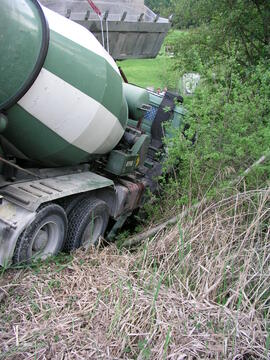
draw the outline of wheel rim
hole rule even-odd
[[[55,253],[58,246],[58,241],[61,236],[61,232],[58,224],[56,220],[52,219],[40,225],[36,231],[33,237],[30,248],[30,256],[34,258],[39,258],[43,259]]]
[[[102,234],[103,224],[103,220],[101,216],[97,216],[93,218],[92,218],[90,222],[87,225],[83,233],[82,238],[81,246],[87,249],[91,246],[96,244],[98,240],[100,235]]]

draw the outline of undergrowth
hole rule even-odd
[[[239,189],[247,190],[269,185],[270,172],[270,77],[269,62],[261,63],[253,67],[239,72],[235,59],[228,63],[219,68],[208,70],[201,64],[201,82],[194,96],[184,103],[187,111],[179,130],[170,129],[171,137],[165,139],[167,150],[167,159],[164,165],[164,175],[160,178],[161,188],[154,206],[145,206],[151,218],[156,216],[160,218],[167,213],[175,213],[184,205],[191,205],[205,197],[215,199],[225,192],[229,194],[234,191],[230,183],[263,156],[267,158],[258,166],[254,167],[250,173],[245,177],[245,182],[239,185]]]
[[[86,253],[78,251],[73,257],[59,261],[55,259],[36,270],[36,268],[9,270],[0,277],[0,359],[200,359],[204,358],[235,359],[268,359],[270,341],[270,295],[269,290],[270,270],[269,188],[234,194],[217,202],[210,202],[198,209],[169,231],[157,234],[151,241],[146,242],[135,252],[120,251],[113,245]]]

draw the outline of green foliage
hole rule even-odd
[[[56,256],[51,256],[45,259],[38,259],[28,264],[27,263],[15,264],[11,266],[2,267],[2,271],[0,273],[0,280],[2,276],[4,276],[5,272],[8,272],[12,270],[18,271],[19,270],[23,270],[30,269],[34,272],[38,274],[40,272],[45,268],[50,268],[48,267],[54,266],[56,272],[60,272],[69,266],[70,263],[73,259],[73,255],[64,253],[60,253]]]
[[[200,12],[198,6],[198,1],[196,0],[174,0],[173,5],[174,14],[174,18],[173,22],[175,26],[175,27],[179,28],[184,29],[197,26],[199,23],[199,18],[200,18],[199,14]]]
[[[118,234],[116,240],[116,244],[119,249],[121,249],[124,242],[129,238],[130,234],[129,230],[122,230],[124,231],[120,231],[122,232]]]
[[[270,152],[270,70],[267,64],[262,63],[253,68],[241,73],[234,72],[233,62],[219,70],[219,74],[205,73],[203,82],[187,106],[189,112],[185,121],[191,125],[184,135],[180,130],[169,142],[169,154],[167,164],[168,169],[173,168],[178,175],[177,181],[170,179],[168,189],[174,199],[176,187],[181,189],[181,203],[203,196],[211,188],[218,184],[224,183],[239,174],[262,156]],[[247,187],[263,186],[270,177],[270,164],[267,162],[261,166],[247,178]],[[193,146],[190,140],[196,132],[197,141]]]
[[[175,9],[175,24],[180,28],[190,28],[185,31],[179,31],[170,43],[174,52],[174,71],[181,75],[187,72],[199,72],[202,80],[195,96],[185,98],[185,106],[188,111],[185,121],[191,127],[183,133],[183,128],[168,140],[168,157],[166,168],[173,176],[164,178],[166,204],[170,207],[174,204],[192,203],[206,194],[214,195],[217,189],[225,185],[263,155],[270,153],[270,59],[270,2],[262,0],[182,0],[173,2]],[[270,165],[268,160],[249,174],[246,180],[246,187],[265,186],[270,176]],[[196,144],[191,144],[196,133]],[[167,201],[171,198],[172,202]]]
[[[192,35],[189,38],[190,43],[181,42],[179,52],[184,52],[192,47],[196,46],[196,50],[203,61],[210,61],[215,54],[222,55],[222,61],[229,58],[233,55],[239,64],[243,66],[255,65],[262,57],[269,57],[270,47],[270,2],[267,0],[196,0],[183,0],[175,2],[175,25],[180,28],[195,27],[192,31]]]
[[[172,14],[173,10],[172,4],[172,0],[145,0],[145,5],[147,6],[153,11],[163,16],[167,17]]]

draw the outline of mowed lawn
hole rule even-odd
[[[161,89],[168,86],[169,78],[169,64],[171,59],[165,56],[160,56],[154,59],[134,59],[122,61],[118,61],[118,66],[120,66],[124,72],[129,82],[145,88],[148,87],[161,88]]]
[[[126,75],[129,82],[145,88],[148,87],[154,87],[155,89],[159,88],[163,89],[165,87],[172,89],[177,89],[179,84],[179,76],[176,70],[173,70],[172,67],[173,59],[166,55],[165,50],[165,46],[173,46],[181,37],[185,35],[185,32],[181,31],[174,30],[169,32],[168,36],[167,36],[161,49],[158,57],[154,59],[135,59],[120,61],[118,61],[118,66],[120,66]]]

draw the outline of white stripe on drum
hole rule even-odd
[[[91,154],[97,153],[97,149],[99,154],[103,154],[109,151],[117,145],[123,135],[124,130],[116,117],[100,103],[95,100],[47,70],[43,68],[40,73],[34,84],[26,94],[18,103],[25,110],[65,140],[77,147]]]
[[[119,75],[120,76],[118,68],[114,60],[98,41],[91,32],[82,26],[64,17],[45,7],[42,7],[49,24],[50,29],[71,40],[81,46],[106,59]]]

